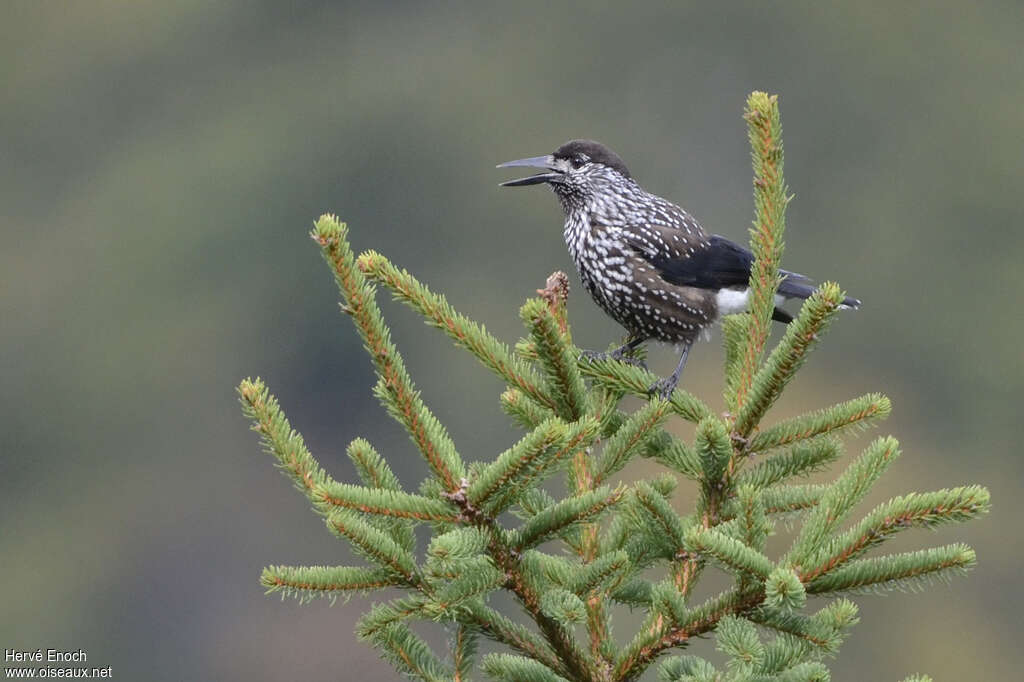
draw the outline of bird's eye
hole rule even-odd
[[[573,156],[571,162],[574,168],[579,168],[585,164],[591,159],[585,154],[580,153]]]

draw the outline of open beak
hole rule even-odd
[[[555,168],[553,155],[547,155],[516,160],[498,164],[496,168],[517,167],[530,167],[546,169],[547,171],[519,179],[504,182],[500,185],[506,187],[524,186],[556,181],[561,178],[562,173]]]

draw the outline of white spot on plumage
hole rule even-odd
[[[749,303],[749,288],[743,288],[741,289],[733,288],[731,289],[722,289],[715,295],[715,299],[718,310],[719,316],[737,313],[747,311]],[[775,305],[780,305],[785,299],[780,295],[776,294],[774,298]]]
[[[724,315],[742,312],[746,310],[748,305],[749,293],[749,289],[722,289],[716,294],[715,299],[718,310],[720,315]]]

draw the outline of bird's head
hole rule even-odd
[[[522,159],[499,164],[497,168],[514,167],[528,167],[544,169],[540,173],[502,183],[501,186],[510,187],[547,183],[561,198],[574,197],[586,198],[621,183],[632,183],[631,175],[620,157],[602,144],[589,140],[573,140],[564,144],[552,153],[547,155]]]

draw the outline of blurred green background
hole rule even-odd
[[[906,537],[906,548],[964,540],[977,547],[980,565],[970,576],[918,595],[860,598],[862,621],[834,664],[835,680],[897,679],[918,670],[944,680],[1016,678],[1021,667],[1021,436],[1024,146],[1024,10],[1019,2],[681,3],[448,3],[188,2],[7,2],[0,10],[0,132],[2,455],[0,459],[0,643],[10,649],[81,648],[121,680],[393,679],[393,672],[351,634],[366,601],[301,605],[263,596],[257,577],[266,563],[346,563],[351,558],[261,452],[239,411],[233,387],[246,375],[263,375],[322,463],[338,478],[355,476],[343,449],[354,436],[367,435],[412,486],[425,470],[405,436],[369,395],[373,375],[350,323],[336,311],[337,290],[307,234],[319,213],[336,212],[350,224],[355,247],[380,249],[509,342],[520,336],[517,307],[555,269],[569,269],[557,204],[546,190],[502,190],[495,162],[548,152],[571,137],[596,137],[620,153],[644,187],[684,205],[711,230],[743,241],[752,215],[748,150],[741,110],[749,90],[780,93],[792,202],[785,265],[813,276],[836,279],[866,305],[841,319],[772,415],[782,417],[875,390],[887,392],[896,409],[881,431],[900,437],[905,454],[863,507],[901,492],[976,482],[992,487],[995,512],[973,525]],[[517,437],[497,408],[501,384],[402,307],[383,301],[397,341],[427,401],[471,460],[491,456]],[[720,408],[718,336],[693,353],[683,383]],[[620,333],[576,288],[570,304],[577,343],[602,348]],[[669,350],[650,353],[656,370],[673,366]]]

